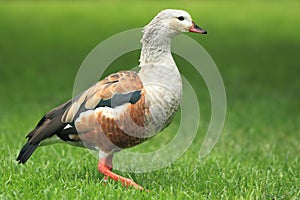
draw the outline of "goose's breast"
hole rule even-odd
[[[178,109],[178,108],[180,104],[182,95],[182,91],[180,87],[175,90],[163,86],[157,85],[147,85],[149,86],[145,86],[146,94],[146,102],[149,106],[149,110],[151,115],[151,122],[150,122],[155,130],[153,131],[157,132],[160,131],[169,124]]]

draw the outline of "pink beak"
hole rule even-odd
[[[189,32],[193,32],[201,34],[207,34],[207,31],[206,31],[199,27],[193,22],[192,21],[192,26],[190,27]]]

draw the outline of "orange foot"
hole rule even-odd
[[[100,159],[98,165],[98,171],[103,174],[104,174],[104,180],[106,181],[108,177],[116,181],[121,181],[123,186],[130,187],[134,187],[135,189],[144,190],[144,188],[136,183],[131,179],[123,177],[114,173],[111,171],[112,167],[112,155],[109,156],[105,158]]]

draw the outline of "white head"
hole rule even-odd
[[[206,34],[207,32],[196,25],[195,24],[192,20],[190,14],[185,11],[181,10],[170,9],[166,9],[158,13],[156,17],[146,26],[144,30],[151,29],[159,30],[160,31],[171,37],[178,34],[178,33],[185,32],[194,32],[202,34]]]
[[[193,32],[201,34],[206,34],[207,32],[196,25],[192,20],[191,16],[186,11],[180,10],[170,9],[166,9],[157,14],[157,15],[148,25],[144,27],[144,32],[142,40],[142,48],[140,60],[140,65],[143,66],[149,63],[160,63],[167,62],[167,65],[172,65],[176,66],[171,54],[171,38],[176,35],[183,32]]]

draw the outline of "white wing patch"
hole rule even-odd
[[[73,127],[69,124],[68,124],[63,128],[66,129],[71,128]]]

